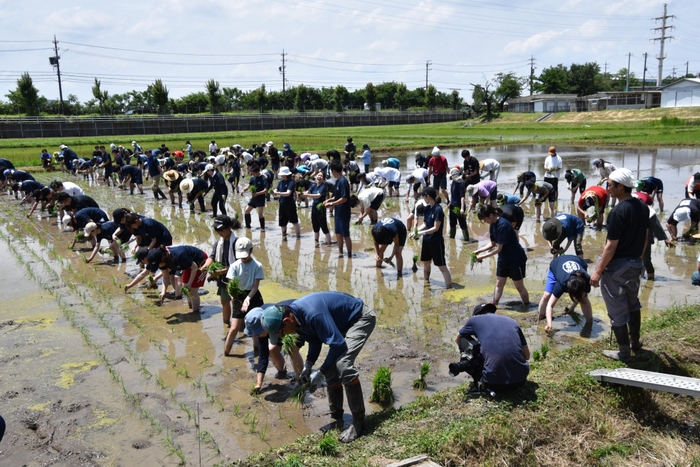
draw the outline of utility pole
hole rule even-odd
[[[431,70],[429,67],[432,61],[428,60],[426,62],[426,80],[425,91],[427,92],[428,87],[429,83],[429,71]]]
[[[625,91],[628,92],[629,90],[629,85],[630,67],[631,53],[628,53],[628,64],[626,78],[626,84]]]
[[[607,77],[607,72],[608,64],[606,61],[604,64],[604,76]]]
[[[54,48],[55,55],[53,57],[49,57],[50,64],[56,67],[58,82],[59,90],[60,110],[60,114],[64,114],[64,105],[62,93],[62,89],[59,60],[61,58],[58,54],[58,42],[55,35],[53,40]]]
[[[282,75],[283,93],[283,111],[284,109],[285,96],[286,88],[286,70],[285,57],[286,55],[283,48],[282,57],[282,66],[278,68]]]
[[[644,53],[644,65],[643,76],[642,91],[646,90],[645,89],[646,80],[647,64],[647,59],[648,53]]]
[[[689,73],[689,61],[687,61],[686,64],[686,70],[685,77],[687,77]]]
[[[534,67],[535,61],[534,57],[532,56],[531,55],[530,62],[530,73],[529,92],[531,97],[533,93],[534,72],[536,68]]]
[[[677,68],[675,65],[672,69],[672,77],[674,81],[676,77],[676,68]]]
[[[661,86],[663,78],[663,60],[667,57],[664,54],[664,48],[665,40],[670,40],[674,38],[671,36],[666,36],[666,30],[674,27],[666,25],[666,20],[670,18],[674,18],[674,15],[667,15],[667,4],[664,4],[664,9],[663,16],[654,18],[652,18],[656,21],[662,20],[661,27],[651,29],[655,31],[660,31],[661,36],[651,40],[656,41],[660,41],[660,52],[657,58],[659,62],[657,81],[657,86]]]

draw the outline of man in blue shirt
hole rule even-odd
[[[262,326],[270,335],[270,343],[274,345],[279,341],[280,336],[297,333],[309,346],[305,365],[300,377],[301,381],[316,386],[327,380],[330,413],[335,425],[342,428],[343,400],[343,389],[347,396],[348,405],[353,415],[352,425],[340,435],[339,439],[343,442],[351,442],[361,435],[365,416],[365,405],[359,378],[359,372],[353,363],[374,329],[376,322],[376,313],[360,299],[340,292],[320,292],[310,294],[296,300],[287,306],[268,308],[263,312]],[[312,371],[321,351],[322,343],[329,346],[327,357],[319,369]]]
[[[166,199],[166,196],[160,188],[160,181],[163,170],[161,168],[158,158],[161,154],[159,149],[152,150],[146,150],[147,160],[147,168],[149,176],[152,181],[152,186],[151,186],[155,199],[158,200],[159,198]]]
[[[556,257],[566,252],[573,241],[576,255],[580,258],[583,258],[582,239],[585,228],[584,222],[577,217],[569,214],[558,214],[553,218],[545,222],[542,228],[542,232],[550,247],[550,252]],[[564,238],[568,240],[565,247],[561,248]]]
[[[142,184],[143,184],[142,171],[138,167],[130,165],[126,165],[117,167],[117,173],[123,176],[123,178],[120,187],[129,182],[130,190],[130,194],[133,195],[134,193],[134,188],[137,186],[139,190],[140,194],[144,194]]]
[[[343,257],[343,245],[345,244],[348,257],[352,257],[352,243],[350,235],[350,223],[351,211],[349,202],[350,194],[350,186],[348,181],[342,174],[343,167],[340,161],[335,160],[330,163],[330,167],[332,175],[336,180],[334,194],[333,198],[327,200],[323,203],[327,208],[334,207],[334,212],[335,230],[339,251],[339,257]]]
[[[455,340],[462,352],[469,348],[468,339],[478,338],[480,346],[480,357],[476,357],[479,364],[467,370],[474,382],[470,388],[470,392],[476,392],[481,387],[485,387],[492,391],[501,391],[515,389],[523,385],[529,373],[529,362],[530,354],[526,339],[516,321],[508,317],[495,314],[497,308],[493,303],[479,305],[475,308],[472,316],[459,331]]]

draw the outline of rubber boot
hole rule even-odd
[[[642,344],[640,341],[641,312],[642,310],[638,310],[630,313],[630,320],[628,324],[629,333],[630,341],[630,346],[632,350],[636,352],[642,349]]]
[[[163,191],[160,188],[156,189],[158,190],[158,195],[163,199],[167,199],[166,196]]]
[[[265,218],[263,217],[259,217],[260,229],[263,231],[265,231]]]
[[[450,226],[450,238],[453,239],[456,237],[456,233],[457,227],[455,226]]]
[[[330,386],[327,388],[329,408],[332,421],[331,424],[331,429],[341,429],[344,427],[343,416],[343,401],[344,393],[342,384],[338,384],[337,386]]]
[[[615,351],[611,350],[604,350],[603,355],[611,359],[626,362],[630,361],[630,342],[627,324],[622,326],[612,326],[617,341],[619,350]]]
[[[353,417],[351,426],[341,433],[339,440],[344,443],[348,443],[354,441],[361,435],[364,428],[365,416],[365,408],[363,395],[359,379],[356,379],[344,388],[346,393],[348,404]]]
[[[463,240],[466,241],[470,241],[470,237],[469,234],[468,229],[462,229],[463,236]]]
[[[244,214],[245,227],[246,229],[250,229],[251,227],[251,215],[249,214]]]

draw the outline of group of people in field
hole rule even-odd
[[[284,339],[294,338],[288,346],[298,379],[312,388],[326,384],[332,423],[342,429],[344,393],[354,421],[340,436],[349,443],[363,432],[365,406],[355,359],[376,326],[376,314],[361,299],[336,291],[316,292],[294,300],[266,302],[259,289],[265,269],[254,257],[252,240],[235,232],[251,229],[254,210],[261,233],[266,230],[265,208],[274,198],[279,204],[277,222],[284,240],[301,237],[300,212],[310,217],[316,246],[333,243],[328,225],[331,215],[339,257],[354,257],[350,230],[353,208],[360,207],[355,225],[369,217],[376,267],[395,263],[398,279],[404,272],[403,250],[409,237],[420,242],[420,253],[413,263],[422,262],[424,281],[429,284],[433,264],[441,273],[447,290],[453,286],[444,243],[455,238],[459,227],[464,242],[472,241],[467,220],[470,212],[489,227],[489,241],[472,251],[472,263],[497,256],[494,292],[489,307],[480,308],[479,315],[495,312],[510,277],[525,308],[531,303],[524,281],[528,257],[517,234],[526,216],[522,206],[533,198],[536,222],[542,222],[545,209],[549,211],[540,228],[553,256],[538,309],[548,331],[553,331],[553,307],[565,292],[581,308],[586,321],[580,335],[590,337],[593,320],[591,304],[587,296],[592,287],[600,287],[618,344],[618,350],[603,352],[609,357],[627,362],[641,348],[639,286],[644,271],[650,281],[655,277],[649,248],[655,237],[668,243],[693,234],[700,219],[700,172],[689,177],[684,198],[666,220],[667,236],[653,208],[655,201],[663,211],[663,181],[651,176],[637,180],[630,171],[600,159],[593,162],[601,180],[589,187],[583,168],[567,168],[553,146],[542,160],[543,178],[530,171],[519,174],[512,194],[498,190],[500,165],[496,159],[477,160],[467,149],[460,152],[464,163],[451,167],[437,146],[427,155],[415,153],[415,164],[403,185],[400,159],[389,158],[372,168],[372,155],[366,143],[359,154],[351,137],[342,150],[328,150],[324,157],[307,152],[297,154],[287,142],[280,152],[272,141],[247,148],[237,144],[221,148],[212,140],[206,151],[194,149],[188,140],[183,151],[170,151],[167,146],[143,150],[135,140],[129,149],[119,145],[97,146],[91,158],[82,158],[64,144],[50,159],[41,154],[44,168],[62,165],[65,175],[46,186],[5,159],[0,159],[0,188],[31,206],[26,216],[32,217],[37,208],[57,216],[65,227],[77,231],[76,241],[89,241],[93,249],[85,261],[92,262],[99,253],[111,255],[115,262],[126,261],[128,253],[135,258],[142,271],[124,287],[127,291],[146,279],[152,288],[160,284],[159,299],[185,299],[194,314],[200,311],[199,289],[209,280],[215,281],[227,333],[223,353],[230,355],[239,333],[255,337],[259,353],[255,392],[260,392],[270,359],[280,380],[288,375],[282,350]],[[108,213],[75,182],[66,180],[66,175],[93,185],[142,193],[144,180],[149,180],[155,200],[169,200],[175,208],[183,208],[183,197],[192,211],[210,212],[217,239],[212,245],[174,245],[170,226],[124,207]],[[459,332],[456,341],[481,330],[483,340],[511,339],[523,354],[499,355],[497,346],[489,346],[487,361],[475,381],[505,390],[521,385],[528,372],[518,371],[517,381],[487,363],[513,357],[521,370],[527,366],[529,351],[519,328],[499,319],[498,329],[487,332],[470,322]],[[607,239],[594,270],[590,274],[581,244],[587,225],[602,228],[607,209]],[[385,199],[392,196],[400,200],[405,189],[404,202],[411,203],[407,219],[379,216]],[[570,192],[577,215],[557,212],[562,174]],[[241,222],[226,200],[234,194],[248,198]],[[323,343],[330,347],[324,362],[314,371]],[[690,227],[681,237],[678,225],[690,221]],[[298,351],[302,345],[308,344],[305,362]],[[449,220],[449,235],[445,235],[446,216]]]

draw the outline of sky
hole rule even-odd
[[[648,53],[647,78],[658,76],[659,43],[652,40],[662,34],[652,29],[661,26],[664,0],[500,0],[490,1],[460,0],[125,0],[105,2],[70,0],[0,0],[0,101],[14,88],[21,73],[29,72],[41,94],[50,99],[58,99],[57,73],[47,60],[53,53],[54,34],[58,41],[64,100],[73,93],[82,103],[92,98],[91,87],[96,77],[110,94],[144,89],[157,78],[163,79],[173,98],[204,90],[205,81],[215,78],[221,86],[252,90],[264,83],[267,90],[281,90],[283,50],[287,86],[335,87],[339,83],[352,90],[387,81],[405,82],[409,89],[426,86],[426,63],[429,82],[447,94],[455,89],[469,102],[474,85],[491,79],[499,72],[528,76],[532,57],[537,75],[550,65],[593,62],[613,73],[627,66],[630,53],[630,70],[642,78],[644,53]],[[667,0],[669,35],[674,37],[665,44],[664,76],[688,72],[700,74],[700,0]]]

